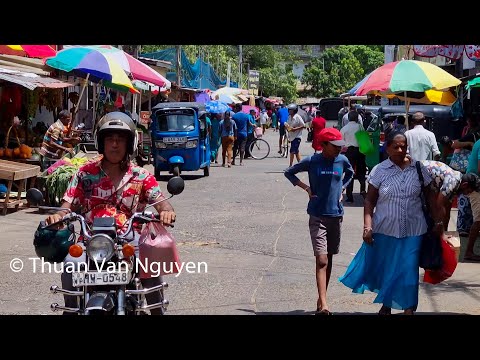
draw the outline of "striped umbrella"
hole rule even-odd
[[[361,84],[355,93],[357,95],[365,95],[369,94],[382,95],[386,95],[394,93],[404,93],[404,96],[408,97],[408,93],[423,93],[427,90],[435,90],[444,91],[451,87],[458,86],[461,81],[436,65],[426,62],[411,60],[403,60],[389,63],[378,68],[369,74],[368,78]]]
[[[369,74],[367,79],[360,85],[356,92],[356,95],[362,95],[373,94],[387,97],[398,96],[405,102],[406,114],[408,114],[408,110],[411,102],[432,103],[431,98],[446,103],[450,102],[451,98],[448,94],[440,94],[435,92],[448,92],[450,87],[455,87],[461,84],[461,81],[441,68],[431,63],[413,60],[402,60],[385,64]]]
[[[171,88],[171,82],[155,70],[146,64],[140,61],[124,51],[110,45],[96,45],[94,46],[86,46],[86,48],[103,53],[106,57],[111,58],[120,64],[124,71],[132,77],[135,80],[145,81],[166,89]]]
[[[67,72],[72,72],[76,75],[90,80],[96,82],[102,80],[103,84],[114,89],[125,92],[129,91],[133,93],[138,93],[120,64],[111,57],[102,52],[93,50],[87,47],[71,47],[58,52],[56,56],[46,60],[46,64],[51,67],[57,69]]]

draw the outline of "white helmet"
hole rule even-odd
[[[123,131],[127,133],[129,137],[127,145],[127,154],[132,156],[138,145],[138,141],[136,129],[136,126],[131,117],[124,113],[119,111],[107,113],[100,119],[96,126],[93,134],[95,146],[99,153],[103,155],[104,149],[104,139],[106,134],[111,131]]]

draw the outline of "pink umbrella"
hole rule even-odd
[[[258,107],[256,107],[248,105],[242,105],[242,112],[248,114],[249,114],[251,109],[255,110],[256,117],[257,116],[259,115],[259,111]]]
[[[159,73],[146,64],[138,60],[126,52],[110,45],[97,45],[95,46],[86,46],[86,47],[103,53],[106,58],[110,57],[122,66],[122,68],[135,80],[142,80],[151,83],[160,87],[170,88],[172,83]]]

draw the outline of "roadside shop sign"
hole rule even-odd
[[[249,70],[248,82],[248,86],[249,94],[252,95],[258,96],[259,80],[259,71],[255,70]]]

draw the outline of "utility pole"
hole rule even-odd
[[[231,63],[229,59],[227,67],[227,74],[226,87],[230,87],[231,70]]]
[[[238,85],[239,83],[239,88],[242,88],[242,55],[242,45],[239,45],[239,80]]]
[[[181,45],[176,45],[176,74],[178,87],[181,88]]]

